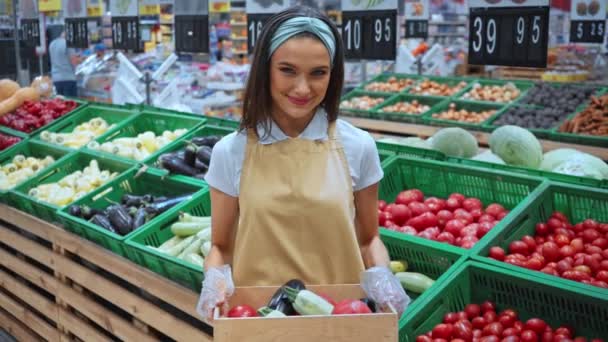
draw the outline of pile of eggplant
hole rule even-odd
[[[84,205],[72,205],[67,209],[70,215],[81,218],[99,226],[111,232],[124,236],[136,230],[154,218],[176,205],[191,198],[193,194],[186,194],[170,198],[163,196],[154,196],[149,194],[143,195],[136,195],[126,194],[122,196],[120,203],[115,203],[103,210],[97,209]]]
[[[182,149],[174,152],[164,154],[159,157],[156,164],[160,168],[168,170],[172,174],[178,174],[192,177],[203,180],[209,166],[213,147],[222,137],[214,135],[213,136],[195,137],[189,141],[185,141],[186,146]]]

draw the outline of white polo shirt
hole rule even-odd
[[[374,140],[369,133],[358,128],[345,121],[338,119],[336,123],[336,130],[338,138],[343,146],[350,171],[354,192],[363,189],[380,181],[383,175],[377,148]],[[247,131],[237,132],[230,134],[221,139],[214,147],[208,171],[205,178],[210,187],[214,188],[234,197],[238,197],[239,193],[241,172],[244,161],[247,141]],[[319,109],[305,130],[300,134],[299,138],[310,140],[327,140],[328,120],[324,109]],[[273,144],[290,138],[272,121],[269,137],[264,137],[264,129],[258,125],[259,144]]]

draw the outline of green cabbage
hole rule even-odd
[[[550,171],[565,174],[577,176],[594,178],[599,180],[608,179],[608,165],[600,159],[592,155],[573,149],[562,148],[548,152],[543,156],[543,160],[540,166],[540,170]]]
[[[468,158],[475,156],[478,152],[478,144],[476,138],[467,131],[461,128],[453,127],[449,128],[445,128],[438,131],[429,139],[432,148],[441,152],[448,156]]]
[[[508,164],[533,168],[539,168],[543,157],[541,144],[532,133],[525,129],[517,126],[507,125],[494,130],[489,139],[489,144],[492,152]]]
[[[474,160],[498,164],[503,164],[504,166],[505,162],[502,159],[494,154],[490,151],[488,150],[470,159]]]

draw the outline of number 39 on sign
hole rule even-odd
[[[499,65],[533,67],[546,67],[548,34],[548,18],[549,8],[540,6],[520,7],[481,7],[477,8],[471,7],[470,14],[469,55],[468,60],[470,64],[489,65]]]

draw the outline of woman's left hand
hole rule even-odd
[[[390,305],[397,311],[399,318],[408,306],[411,300],[404,290],[396,276],[392,273],[388,267],[384,266],[375,266],[361,273],[361,286],[366,293],[368,298],[374,300],[382,308],[386,308]]]

